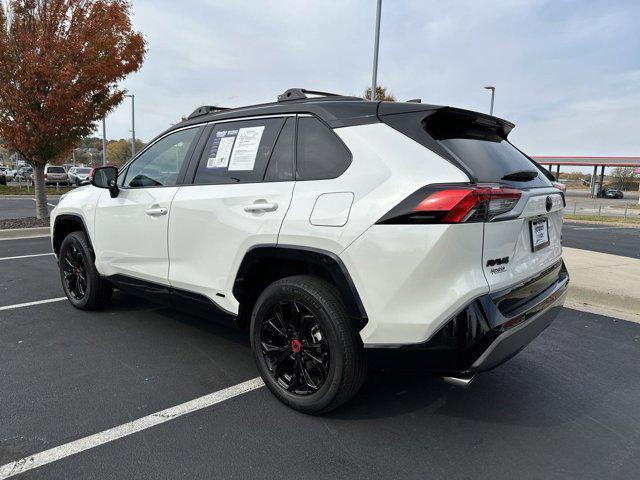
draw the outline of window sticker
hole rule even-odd
[[[230,130],[228,131],[222,131],[216,132],[216,136],[212,143],[206,167],[209,168],[227,168],[235,140],[239,130]]]
[[[250,171],[254,169],[255,162],[260,142],[265,126],[261,126],[242,128],[237,131],[237,139],[235,143],[228,166],[228,171]]]

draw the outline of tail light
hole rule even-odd
[[[426,187],[417,191],[381,218],[377,223],[382,224],[447,224],[477,222],[485,222],[513,209],[520,199],[522,192],[516,189],[510,188],[479,186],[449,186],[443,185]]]
[[[95,167],[92,167],[87,178],[87,180],[92,180],[94,175],[95,169]]]
[[[554,187],[562,191],[562,192],[566,192],[566,185],[562,183],[558,182],[552,182],[553,187]]]
[[[44,173],[44,179],[47,180],[48,176],[48,174],[46,173]]]

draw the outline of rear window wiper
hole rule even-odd
[[[530,181],[534,179],[538,176],[538,171],[516,171],[503,176],[501,180],[510,181]]]

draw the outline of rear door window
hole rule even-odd
[[[65,169],[62,167],[47,167],[47,172],[50,173],[62,174],[66,173]]]
[[[338,178],[351,164],[352,157],[350,152],[347,148],[332,130],[317,119],[312,117],[300,117],[298,121],[298,130],[296,160],[296,180],[318,180]]]
[[[194,184],[225,184],[262,182],[270,158],[276,141],[282,129],[284,122],[284,118],[266,118],[264,119],[219,123],[213,128],[197,167],[194,179]]]
[[[287,119],[274,148],[270,158],[264,180],[267,182],[292,181],[295,179],[294,167],[295,169],[294,160],[295,146],[294,142],[295,138],[295,118],[292,117]]]

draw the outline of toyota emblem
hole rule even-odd
[[[549,196],[547,196],[545,201],[546,211],[549,212],[553,206],[553,201],[551,197]]]

